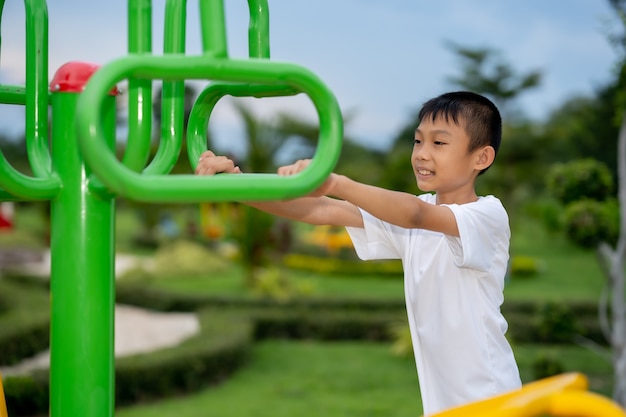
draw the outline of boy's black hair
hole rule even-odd
[[[496,155],[500,146],[502,134],[502,123],[500,113],[494,103],[482,95],[466,91],[458,91],[443,94],[427,101],[422,107],[418,116],[420,122],[429,116],[434,122],[438,117],[442,117],[447,121],[451,120],[459,126],[461,118],[465,124],[464,128],[470,140],[468,152],[472,152],[480,147],[489,145],[493,147]],[[479,174],[483,173],[489,168],[485,168]]]

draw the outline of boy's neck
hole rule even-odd
[[[438,192],[435,194],[436,198],[436,205],[447,204],[459,204],[457,205],[465,204],[478,201],[478,197],[473,189],[471,193],[463,194],[459,194],[453,195],[440,193]]]

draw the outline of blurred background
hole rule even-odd
[[[309,2],[270,0],[271,59],[299,64],[316,73],[337,96],[344,115],[346,139],[336,171],[371,184],[418,194],[410,162],[417,112],[425,100],[449,90],[474,90],[495,100],[504,115],[504,139],[495,165],[478,180],[478,193],[498,195],[509,212],[512,231],[511,258],[503,309],[524,382],[572,370],[588,374],[591,390],[625,403],[624,377],[618,361],[625,348],[614,335],[623,325],[624,290],[606,255],[620,239],[618,156],[618,138],[624,110],[625,1],[577,0],[564,3],[441,0],[437,2],[359,0]],[[345,230],[290,223],[233,203],[180,205],[149,204],[117,199],[117,301],[137,309],[118,316],[148,348],[141,352],[120,350],[116,373],[117,404],[120,416],[199,415],[210,408],[220,415],[417,415],[422,411],[405,314],[401,265],[396,261],[358,262]],[[48,250],[49,238],[49,202],[25,202],[0,205],[0,361],[11,415],[38,415],[47,412],[47,365],[19,366],[46,350],[49,336]],[[247,172],[274,172],[279,165],[314,154],[319,131],[316,111],[305,96],[265,99],[224,99],[217,105],[208,128],[207,146],[217,153],[231,155]],[[50,75],[65,62],[79,60],[104,64],[127,53],[127,3],[65,0],[49,4]],[[6,2],[2,15],[1,84],[23,84],[25,75],[24,10],[20,2]],[[24,108],[4,104],[0,106],[0,146],[7,160],[19,171],[31,174],[24,139]],[[245,1],[226,1],[229,55],[247,57],[248,8]],[[176,320],[166,326],[162,315],[190,313],[198,324],[182,341],[151,345],[157,336],[144,331],[149,321],[165,332],[177,333]],[[187,54],[201,53],[197,1],[188,1]],[[124,153],[128,125],[126,96],[118,96],[118,154]],[[163,2],[153,2],[153,53],[162,51]],[[154,82],[153,155],[159,145],[161,118],[161,86]],[[186,116],[206,83],[186,83]],[[172,175],[192,173],[184,149]],[[148,322],[133,321],[137,310],[147,314]],[[130,335],[121,333],[115,336],[121,347]]]

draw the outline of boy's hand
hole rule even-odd
[[[241,173],[240,167],[236,166],[233,160],[225,156],[217,156],[210,150],[202,153],[195,171],[195,175],[212,175],[220,173]]]
[[[315,197],[319,197],[327,195],[331,195],[332,190],[335,186],[337,175],[332,172],[329,177],[315,190],[309,193],[309,196]],[[290,165],[283,166],[278,169],[278,175],[287,176],[294,175],[302,171],[310,164],[311,160],[309,158],[304,160],[300,160]]]

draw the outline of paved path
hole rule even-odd
[[[174,346],[197,333],[200,328],[197,316],[192,313],[166,313],[154,312],[139,308],[125,305],[116,305],[115,312],[115,356],[119,357],[152,351],[158,349]],[[14,366],[0,369],[3,376],[7,376],[24,373],[34,369],[45,368],[49,367],[49,351],[45,351]]]
[[[126,305],[115,305],[115,355],[118,357],[146,352],[176,345],[199,332],[200,326],[197,316],[193,313],[162,313]],[[5,376],[23,373],[33,369],[49,367],[49,352],[45,351],[14,366],[1,368],[0,372]],[[31,264],[25,269],[34,274],[49,276],[49,254],[45,254],[40,262]],[[135,264],[135,260],[130,256],[117,256],[116,263],[116,272],[119,276],[126,268],[132,268]]]

